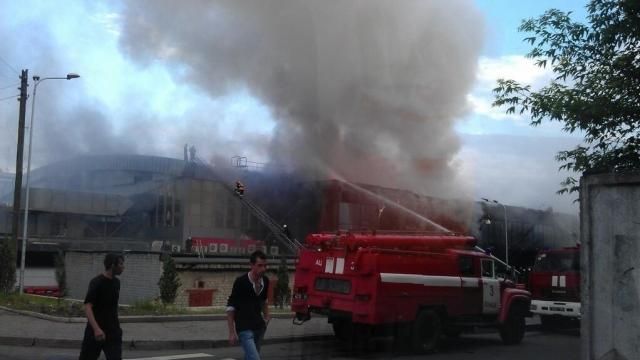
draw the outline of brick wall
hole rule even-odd
[[[178,290],[178,295],[176,299],[176,305],[183,306],[188,306],[188,289],[199,287],[197,282],[202,282],[203,287],[207,289],[214,289],[213,300],[213,306],[222,307],[226,305],[227,299],[231,292],[234,280],[239,276],[247,272],[250,269],[242,270],[232,270],[200,270],[196,271],[184,270],[180,270],[179,274],[181,282],[181,286]],[[267,275],[272,280],[269,286],[274,286],[277,278],[275,273],[268,272]],[[289,273],[289,286],[292,290],[294,274],[291,270]]]
[[[159,288],[157,284],[162,272],[162,264],[159,259],[159,253],[126,253],[125,258],[125,270],[120,277],[121,283],[120,304],[131,304],[136,301],[154,299],[159,296]],[[69,297],[76,299],[84,299],[90,280],[104,270],[103,262],[106,252],[80,252],[70,251],[65,254],[65,265]]]

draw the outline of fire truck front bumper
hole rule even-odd
[[[532,300],[530,306],[530,310],[533,314],[544,315],[557,315],[566,317],[579,318],[581,317],[581,304],[578,302],[562,302],[554,301]]]

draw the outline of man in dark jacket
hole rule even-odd
[[[269,279],[265,276],[267,259],[265,254],[258,250],[250,255],[251,270],[235,280],[231,294],[228,299],[227,308],[227,314],[229,333],[229,341],[232,346],[239,340],[245,354],[245,360],[259,360],[260,344],[270,318],[267,296],[269,285]]]
[[[107,360],[122,360],[122,331],[120,327],[118,316],[118,304],[120,288],[120,281],[116,276],[121,274],[124,269],[124,256],[115,254],[106,254],[104,261],[105,271],[91,280],[84,302],[88,322],[86,327],[79,360],[96,360],[103,350]]]

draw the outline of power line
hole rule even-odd
[[[16,75],[20,76],[20,73],[12,66],[0,56],[0,61],[2,62],[13,71]]]
[[[0,97],[0,101],[6,100],[14,98],[17,98],[21,95],[14,95],[12,96],[1,98]]]

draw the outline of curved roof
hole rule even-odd
[[[43,187],[93,191],[98,190],[110,191],[108,188],[120,185],[129,185],[133,182],[137,183],[154,182],[182,177],[199,178],[216,178],[211,167],[205,164],[196,162],[188,162],[178,159],[154,156],[123,154],[117,155],[88,155],[76,157],[46,165],[32,171],[31,176],[31,182],[33,187]]]

